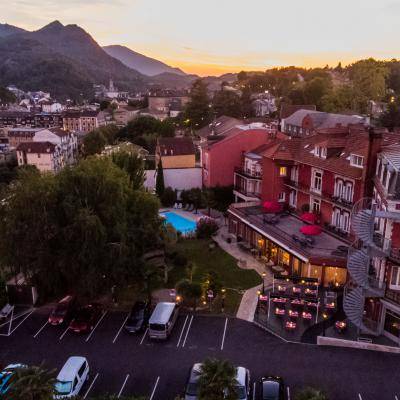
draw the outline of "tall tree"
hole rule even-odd
[[[143,189],[143,185],[145,180],[144,161],[136,152],[120,151],[122,152],[113,153],[111,158],[114,163],[128,174],[133,188],[135,190]]]
[[[160,157],[160,159],[157,167],[156,184],[156,193],[159,197],[160,199],[163,195],[165,190],[164,176],[162,162]]]
[[[235,93],[229,90],[223,89],[215,93],[213,100],[213,108],[217,116],[221,116],[224,115],[239,118],[237,117],[242,117],[241,100],[239,96]]]
[[[54,393],[54,386],[55,382],[54,375],[54,371],[49,372],[41,367],[34,366],[26,368],[20,368],[16,370],[15,377],[11,386],[9,392],[10,399],[27,400],[52,400]]]
[[[0,87],[0,104],[7,104],[14,103],[16,102],[16,98],[14,94],[7,89],[3,87]]]
[[[206,359],[202,365],[199,378],[199,400],[223,400],[221,399],[232,400],[237,399],[236,387],[238,383],[236,379],[236,368],[228,361],[213,359]]]
[[[212,119],[212,115],[210,105],[210,101],[207,90],[207,86],[202,79],[197,79],[193,84],[191,89],[190,96],[190,100],[187,104],[185,108],[184,113],[185,123],[190,127],[194,129],[198,129],[208,124]]]

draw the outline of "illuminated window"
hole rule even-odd
[[[287,174],[287,167],[280,167],[279,170],[279,175],[282,176],[286,176]]]

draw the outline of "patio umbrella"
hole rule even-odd
[[[313,224],[315,224],[316,220],[316,215],[314,213],[308,212],[304,212],[300,217],[301,220],[308,223]]]
[[[282,211],[282,206],[279,202],[275,201],[265,201],[263,204],[264,211],[267,213],[277,213]]]
[[[300,232],[307,236],[316,236],[322,233],[322,229],[320,226],[316,225],[306,225],[300,228]]]

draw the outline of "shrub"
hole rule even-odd
[[[206,218],[201,218],[197,223],[196,233],[198,238],[205,238],[207,239],[214,235],[218,230],[218,226],[216,222],[214,220]]]
[[[321,390],[309,387],[304,388],[304,389],[297,393],[296,397],[295,395],[295,400],[327,400],[327,398],[323,392]]]
[[[173,262],[175,266],[180,267],[187,265],[188,261],[188,259],[183,254],[177,253],[174,258]]]

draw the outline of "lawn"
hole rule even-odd
[[[240,269],[237,265],[237,260],[231,256],[219,247],[209,248],[210,241],[206,240],[195,239],[191,240],[183,240],[175,245],[173,250],[185,256],[193,266],[192,275],[193,281],[200,282],[204,282],[208,272],[213,271],[217,274],[219,279],[226,290],[225,308],[225,312],[231,314],[235,313],[242,297],[242,291],[255,286],[261,283],[261,277],[253,270],[246,270]],[[178,281],[185,278],[189,278],[190,274],[190,270],[185,266],[174,266],[169,273],[168,286],[171,287],[175,286]],[[213,312],[219,312],[221,307],[221,299],[217,298],[214,303],[212,309]]]

